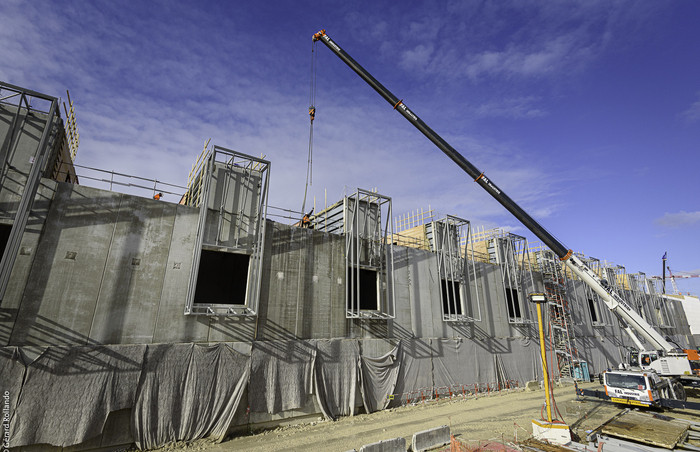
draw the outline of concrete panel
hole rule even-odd
[[[411,450],[414,452],[421,452],[450,443],[450,428],[446,425],[437,427],[414,433],[412,440],[412,445]]]
[[[258,337],[270,340],[297,338],[328,338],[345,336],[344,289],[345,264],[344,259],[344,237],[313,230],[269,223],[265,262],[268,271],[263,272]]]
[[[260,312],[258,338],[266,340],[292,340],[297,332],[297,315],[300,281],[305,263],[306,253],[301,251],[306,247],[311,231],[304,229],[275,224],[267,230],[271,232],[269,239],[271,243],[270,275],[268,281],[263,281],[263,285],[266,286],[267,302],[265,306],[261,306]]]
[[[0,303],[0,347],[9,344],[12,330],[30,274],[43,228],[46,220],[56,187],[57,183],[43,178],[34,201],[33,208],[22,238],[18,255],[15,260],[4,298]]]
[[[155,200],[123,195],[119,208],[114,231],[104,271],[90,336],[94,341],[105,344],[134,343],[151,343],[153,338],[158,307],[161,299],[164,278],[172,236],[176,205]]]
[[[103,273],[114,231],[120,202],[122,195],[69,184],[59,184],[46,221],[46,226],[36,252],[30,275],[10,341],[10,345],[83,345],[94,342],[89,337],[97,300],[103,280]]]
[[[399,246],[394,246],[394,283],[393,287],[396,304],[395,320],[389,324],[389,333],[391,337],[400,338],[410,338],[414,337],[413,320],[414,318],[410,294],[409,260],[408,255],[407,248]]]
[[[178,205],[176,208],[162,290],[153,339],[153,343],[182,342],[207,342],[209,337],[209,323],[210,319],[204,316],[185,316],[184,312],[194,252],[199,210],[192,207]]]
[[[435,337],[439,333],[435,331],[433,318],[436,306],[440,311],[439,298],[439,288],[436,276],[437,267],[433,253],[414,249],[407,249],[407,266],[409,282],[409,297],[412,309],[412,329],[415,337]]]
[[[300,308],[297,323],[298,338],[329,338],[333,337],[332,327],[339,317],[344,318],[343,305],[338,303],[338,293],[345,286],[337,281],[344,275],[344,268],[341,257],[333,254],[339,247],[334,247],[334,242],[345,244],[344,237],[322,232],[312,232],[305,262],[305,270],[304,285],[300,287]],[[334,294],[336,295],[334,305],[331,301]]]
[[[344,236],[336,235],[331,234],[331,260],[330,264],[334,270],[331,275],[330,288],[331,318],[331,328],[330,332],[331,338],[344,338],[348,337],[348,325],[349,323],[345,317],[346,305],[346,280],[345,282],[346,270],[345,239]]]
[[[406,442],[404,437],[400,437],[396,438],[384,440],[378,442],[365,445],[360,448],[360,452],[406,452]]]

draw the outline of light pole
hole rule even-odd
[[[553,421],[552,416],[552,402],[549,384],[549,376],[545,346],[545,339],[543,322],[542,305],[548,302],[545,293],[530,293],[529,298],[530,302],[535,303],[537,308],[537,316],[539,332],[539,339],[544,385],[547,420],[540,421],[536,420],[532,420],[533,435],[536,439],[543,440],[558,444],[565,444],[571,441],[570,430],[568,426],[562,421]]]

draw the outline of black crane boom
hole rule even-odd
[[[488,178],[425,123],[398,98],[378,81],[329,37],[323,29],[313,36],[314,41],[320,40],[366,82],[411,123],[481,186],[556,254],[562,260],[567,260],[573,253],[554,237]]]

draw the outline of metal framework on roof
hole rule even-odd
[[[270,162],[266,160],[214,145],[205,154],[200,160],[198,173],[191,178],[183,204],[199,207],[199,217],[187,298],[184,314],[188,315],[257,316],[260,293],[269,182]],[[247,275],[230,277],[246,277],[246,289],[244,302],[234,301],[230,303],[212,302],[199,302],[195,299],[202,255],[205,250],[249,256]]]
[[[6,139],[0,146],[0,187],[5,187],[5,180],[8,176],[9,159],[17,147],[23,123],[30,118],[40,114],[46,118],[36,150],[30,160],[31,168],[26,176],[26,180],[16,212],[12,221],[12,227],[4,252],[0,261],[0,301],[4,296],[10,276],[20,245],[22,237],[42,175],[45,170],[53,142],[58,134],[54,131],[56,118],[61,118],[58,109],[58,98],[6,83],[0,81],[0,108],[7,106],[13,106],[14,112]]]

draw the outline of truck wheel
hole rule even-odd
[[[674,381],[672,387],[675,399],[683,401],[686,401],[686,393],[684,388],[681,382],[679,381]]]

